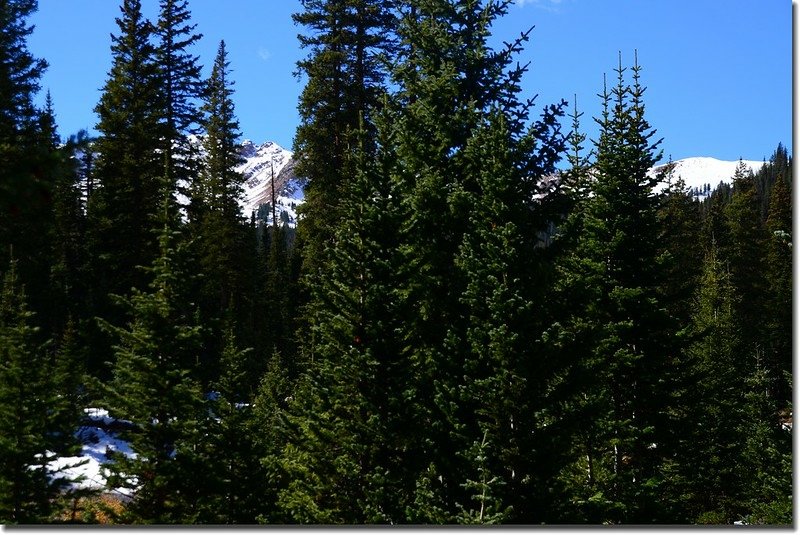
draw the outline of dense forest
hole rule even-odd
[[[228,54],[222,41],[207,80],[191,47],[201,38],[186,0],[160,0],[157,21],[143,18],[140,0],[121,0],[108,75],[96,108],[96,136],[81,132],[62,139],[55,120],[58,103],[34,104],[47,63],[26,47],[37,0],[0,0],[0,519],[3,523],[270,524],[792,524],[792,160],[782,143],[756,174],[741,164],[731,180],[698,197],[672,172],[647,173],[662,157],[661,142],[646,113],[645,71],[633,50],[610,59],[608,77],[598,70],[599,135],[588,140],[576,102],[540,103],[519,98],[525,67],[516,62],[529,33],[496,50],[489,45],[493,21],[506,14],[510,2],[473,0],[304,0],[295,17],[305,57],[297,66],[304,81],[295,141],[296,173],[308,181],[297,228],[242,213],[238,122]],[[75,434],[87,407],[102,407],[126,425],[119,431],[136,455],[112,454],[106,491],[81,486],[49,468],[49,461],[81,449]],[[129,489],[122,499],[109,489]]]

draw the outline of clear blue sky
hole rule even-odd
[[[530,26],[536,26],[520,62],[532,62],[522,90],[525,97],[538,94],[538,106],[577,96],[579,108],[585,112],[583,123],[590,136],[595,132],[590,116],[598,114],[603,72],[612,76],[620,50],[625,64],[631,64],[637,48],[646,92],[647,117],[663,139],[664,158],[678,159],[691,156],[711,156],[726,160],[768,158],[779,141],[792,150],[792,3],[788,0],[517,0],[506,18],[495,23],[495,43],[509,40]],[[195,50],[208,74],[220,39],[226,40],[236,85],[235,100],[243,136],[258,142],[272,140],[290,149],[298,118],[295,104],[303,85],[292,75],[302,54],[295,36],[303,29],[292,25],[291,14],[300,8],[298,0],[195,0],[190,3],[193,19],[204,37]],[[110,67],[110,33],[117,31],[114,19],[119,13],[119,0],[39,0],[39,11],[31,20],[37,27],[28,44],[31,51],[51,64],[41,84],[52,93],[62,137],[97,123],[93,111]],[[156,18],[157,0],[142,0],[146,16]]]

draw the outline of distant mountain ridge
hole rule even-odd
[[[241,152],[244,162],[235,169],[245,177],[244,187],[245,193],[241,203],[244,216],[249,217],[254,212],[262,219],[271,224],[272,177],[275,176],[276,211],[279,218],[293,228],[297,221],[297,209],[304,201],[305,181],[296,176],[293,153],[277,144],[269,141],[257,144],[250,140],[246,140],[241,143]],[[681,178],[696,196],[703,197],[706,190],[714,190],[721,182],[730,183],[740,160],[730,161],[722,160],[711,157],[690,157],[674,161],[673,180]],[[766,161],[742,160],[746,167],[756,173],[765,165]],[[665,169],[668,164],[659,164],[650,169],[649,176],[654,176]],[[666,184],[660,184],[656,190],[662,190]]]
[[[672,162],[674,166],[672,177],[676,180],[682,178],[691,191],[699,193],[700,197],[708,184],[711,190],[717,187],[721,182],[730,183],[740,160],[730,161],[721,160],[711,157],[690,157]],[[751,160],[741,160],[743,164],[754,173],[758,172],[767,162]],[[664,170],[669,163],[658,165],[652,168],[649,173],[652,177]]]

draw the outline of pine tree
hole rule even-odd
[[[204,129],[202,169],[190,187],[189,228],[203,277],[199,282],[204,323],[216,326],[209,330],[204,345],[210,355],[218,355],[221,348],[217,341],[221,338],[220,321],[230,311],[238,322],[244,323],[244,313],[250,309],[247,279],[251,259],[247,246],[248,231],[240,207],[244,177],[234,169],[241,163],[238,140],[240,136],[233,101],[233,92],[227,53],[224,41],[220,43],[202,108]],[[210,373],[208,380],[217,378],[216,360],[207,363]]]
[[[264,504],[264,471],[260,463],[261,452],[259,448],[257,430],[253,427],[254,413],[253,396],[249,392],[246,363],[253,349],[239,349],[233,327],[227,326],[224,333],[224,346],[220,363],[222,372],[209,399],[209,415],[203,423],[203,437],[200,456],[202,460],[196,473],[192,474],[192,480],[200,490],[195,504],[197,512],[194,518],[196,522],[206,524],[254,524],[264,508],[272,504]]]
[[[742,484],[747,477],[742,466],[743,444],[739,431],[744,415],[745,399],[739,384],[743,372],[737,366],[735,356],[739,335],[736,323],[734,304],[739,298],[732,283],[730,273],[717,253],[717,247],[712,245],[704,261],[702,277],[697,287],[692,325],[694,340],[688,349],[695,386],[688,390],[685,418],[691,423],[690,432],[681,437],[682,447],[678,448],[677,471],[672,482],[683,494],[675,494],[675,499],[682,498],[685,521],[701,523],[731,523],[741,509]]]
[[[766,291],[766,275],[765,257],[767,238],[766,229],[760,216],[760,204],[755,187],[753,173],[740,161],[733,178],[733,193],[730,204],[725,208],[725,216],[730,238],[728,246],[723,252],[725,259],[729,262],[733,286],[741,299],[736,305],[736,317],[741,330],[740,340],[741,344],[737,351],[741,372],[748,373],[754,370],[756,360],[763,357],[765,351],[763,321],[765,303],[763,297]]]
[[[78,322],[87,318],[91,312],[92,306],[89,300],[89,288],[87,273],[88,261],[86,251],[86,216],[84,196],[81,188],[82,184],[87,178],[87,170],[83,166],[81,159],[84,154],[91,151],[91,141],[84,130],[68,139],[65,145],[58,150],[59,170],[54,183],[53,200],[54,220],[52,254],[52,264],[50,276],[51,294],[50,306],[54,316],[55,330],[61,333],[69,316]]]
[[[307,76],[308,80],[301,94],[298,108],[301,119],[294,142],[297,175],[308,179],[302,211],[303,219],[299,229],[303,234],[306,273],[313,275],[319,267],[324,244],[329,243],[338,217],[338,201],[353,173],[346,165],[355,146],[353,140],[359,128],[360,116],[369,132],[374,132],[372,117],[379,104],[387,76],[384,58],[393,51],[395,19],[393,0],[301,0],[303,11],[292,16],[294,22],[305,27],[307,32],[298,36],[301,47],[310,51],[306,58],[298,62],[298,72]]]
[[[30,147],[31,137],[36,130],[37,111],[33,103],[33,98],[40,88],[39,81],[48,64],[45,60],[33,57],[27,48],[26,39],[33,31],[33,26],[27,23],[27,19],[38,10],[38,0],[5,0],[2,4],[0,12],[0,26],[3,30],[0,39],[0,66],[0,124],[0,145],[5,153],[15,147],[23,150]],[[3,154],[3,169],[7,172],[7,165],[13,162],[7,158],[11,154]]]
[[[288,520],[306,523],[397,523],[406,521],[406,509],[412,502],[418,460],[413,402],[415,398],[413,371],[405,357],[401,339],[402,317],[397,308],[398,277],[402,276],[398,248],[398,198],[388,177],[394,158],[391,142],[382,137],[378,161],[372,161],[364,148],[359,154],[358,171],[341,201],[343,218],[335,233],[336,247],[329,250],[325,265],[326,278],[314,287],[315,316],[305,359],[312,366],[301,378],[285,411],[284,435],[287,443],[276,459],[284,486],[279,490],[279,504]]]
[[[188,6],[188,0],[159,0],[159,17],[154,29],[158,42],[155,52],[160,89],[159,95],[160,133],[162,137],[159,141],[163,154],[164,171],[162,175],[168,182],[167,189],[170,195],[178,188],[183,189],[190,185],[197,172],[197,160],[196,147],[191,144],[188,135],[195,134],[202,117],[196,102],[203,96],[204,85],[201,79],[201,68],[196,57],[189,51],[203,36],[196,32],[196,25],[190,23],[191,15]]]
[[[576,412],[561,417],[576,420],[588,477],[584,488],[565,489],[574,494],[573,502],[579,507],[571,513],[587,522],[652,522],[661,518],[659,464],[670,455],[669,393],[677,374],[676,348],[669,345],[675,330],[660,301],[658,289],[663,277],[658,248],[658,200],[653,191],[657,179],[647,173],[660,156],[654,131],[646,120],[639,62],[633,63],[631,84],[625,83],[625,71],[620,60],[615,87],[603,90],[603,114],[596,120],[600,127],[599,139],[595,141],[595,161],[590,185],[591,195],[580,206],[581,223],[572,227],[580,230],[574,250],[563,259],[562,275],[564,291],[578,299],[572,303],[572,314],[548,334],[562,350],[559,358],[565,360],[561,384],[585,385],[575,393],[571,404]]]
[[[771,192],[769,215],[766,223],[769,233],[766,256],[768,292],[766,299],[768,303],[768,312],[765,367],[773,389],[775,398],[781,407],[791,401],[792,384],[791,375],[792,335],[792,208],[791,195],[786,179],[779,176],[775,182]]]
[[[0,5],[0,258],[9,259],[12,248],[18,261],[17,273],[26,288],[29,305],[37,314],[44,330],[49,331],[50,318],[46,315],[49,302],[49,292],[47,287],[52,239],[53,209],[51,201],[56,164],[53,158],[55,133],[48,122],[53,116],[53,109],[38,110],[32,101],[40,89],[40,79],[47,66],[47,62],[32,55],[27,46],[27,40],[35,28],[27,21],[38,9],[37,0],[4,0]]]
[[[776,183],[780,178],[785,179],[792,175],[792,158],[782,143],[779,143],[769,160],[759,169],[754,178],[757,192],[761,202],[761,215],[764,220],[768,218],[771,202],[772,191]]]
[[[112,35],[112,66],[96,111],[100,119],[96,128],[100,134],[93,147],[98,154],[94,170],[94,187],[88,201],[87,212],[88,223],[87,252],[92,259],[89,276],[93,282],[92,300],[95,314],[117,324],[124,319],[111,304],[108,294],[127,295],[133,287],[144,288],[149,280],[147,274],[137,266],[150,266],[158,255],[158,243],[152,230],[161,216],[160,205],[164,169],[158,136],[161,115],[158,104],[161,92],[155,53],[152,43],[153,26],[142,17],[140,0],[123,0],[121,14],[116,20],[119,30],[119,35]],[[92,368],[100,368],[100,364],[109,357],[110,341],[93,332],[93,353],[99,362],[92,363]]]
[[[203,469],[199,464],[197,448],[200,424],[205,418],[202,392],[194,376],[201,348],[201,327],[196,324],[196,309],[187,292],[190,272],[184,246],[176,242],[175,233],[166,224],[159,238],[161,253],[149,270],[153,278],[146,291],[134,289],[130,298],[117,298],[129,310],[131,319],[127,327],[117,326],[101,320],[101,326],[116,338],[113,378],[105,390],[108,410],[117,417],[132,422],[135,428],[126,436],[137,456],[129,458],[117,453],[109,467],[112,475],[109,479],[109,486],[128,488],[134,496],[122,514],[125,521],[139,523],[192,523],[197,512],[194,508],[198,493],[205,490],[193,485],[192,475]]]
[[[747,475],[744,484],[744,496],[745,502],[740,519],[751,525],[767,524],[788,526],[793,523],[792,444],[791,431],[783,427],[782,423],[776,418],[771,383],[767,371],[761,362],[757,362],[755,369],[747,378],[745,384],[745,412],[739,435],[745,437],[745,445],[743,469]]]
[[[460,301],[469,315],[465,338],[468,345],[457,385],[458,393],[453,401],[457,412],[451,417],[465,427],[452,431],[465,436],[459,454],[467,464],[460,469],[462,474],[479,472],[460,485],[466,490],[478,483],[479,495],[463,496],[457,502],[465,509],[469,502],[481,522],[509,520],[528,523],[535,518],[526,506],[540,489],[536,488],[541,472],[531,452],[543,449],[530,437],[541,424],[532,417],[542,400],[538,395],[545,367],[535,352],[536,342],[530,330],[536,323],[537,286],[541,288],[543,260],[536,254],[538,234],[524,232],[530,212],[545,208],[533,204],[517,174],[518,162],[514,160],[514,140],[502,113],[488,117],[487,125],[470,140],[465,155],[479,185],[479,193],[471,197],[470,229],[464,235],[456,265],[467,280]],[[552,168],[537,169],[540,178],[552,172]],[[487,509],[487,491],[491,491],[492,515]],[[493,481],[497,488],[489,490],[488,483]]]
[[[16,270],[16,261],[12,260],[9,269],[5,274],[0,302],[0,438],[0,466],[0,518],[4,524],[30,524],[50,521],[54,502],[69,481],[55,473],[48,465],[71,440],[71,434],[63,436],[68,427],[74,428],[77,421],[64,412],[65,406],[59,395],[61,386],[54,383],[53,367],[49,359],[38,328],[33,325],[34,313],[29,310],[25,293]]]
[[[673,318],[677,321],[679,326],[685,327],[690,324],[693,294],[700,276],[702,264],[701,250],[693,245],[700,243],[700,208],[680,176],[673,183],[672,176],[662,197],[662,201],[659,211],[659,220],[661,231],[659,242],[666,266],[664,277],[662,284],[664,301]]]

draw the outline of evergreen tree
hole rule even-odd
[[[130,489],[134,496],[123,512],[123,520],[138,523],[192,523],[198,512],[193,508],[198,494],[205,490],[192,484],[195,480],[192,476],[202,469],[198,461],[198,432],[205,417],[201,388],[192,375],[200,354],[201,328],[196,322],[196,309],[187,292],[189,272],[184,246],[176,243],[175,233],[166,224],[159,238],[161,253],[149,270],[153,278],[148,291],[134,289],[130,298],[118,298],[130,311],[131,319],[127,327],[115,326],[101,319],[101,325],[117,339],[112,381],[105,388],[108,410],[117,417],[131,421],[134,427],[126,436],[137,456],[129,458],[117,453],[108,467],[112,474],[108,481],[109,486]]]
[[[727,185],[722,183],[712,191],[707,199],[703,201],[701,206],[702,220],[701,235],[704,252],[707,254],[711,247],[716,247],[722,255],[727,250],[730,239],[725,217],[725,207],[729,204],[731,192],[729,187],[722,187]]]
[[[745,417],[739,432],[745,439],[745,447],[743,469],[747,475],[744,482],[744,497],[746,501],[740,518],[750,525],[767,524],[788,526],[793,523],[792,444],[791,430],[785,428],[775,415],[775,404],[767,371],[761,362],[757,362],[755,370],[746,378]]]
[[[285,411],[284,433],[286,445],[275,459],[282,482],[278,503],[286,519],[306,523],[397,523],[406,521],[406,508],[412,504],[416,468],[419,462],[416,424],[413,411],[416,396],[414,372],[405,356],[401,336],[403,324],[396,294],[403,271],[398,250],[398,197],[388,177],[394,159],[391,142],[382,137],[378,160],[372,161],[363,147],[359,153],[358,172],[341,201],[343,218],[335,234],[336,247],[329,250],[325,266],[326,277],[314,289],[315,314],[306,359],[312,366],[301,378]]]
[[[303,233],[306,274],[314,275],[323,256],[324,244],[330,243],[338,214],[338,200],[346,189],[346,184],[354,170],[345,168],[354,147],[353,142],[361,116],[368,131],[373,132],[372,117],[379,104],[387,76],[384,59],[393,52],[395,21],[394,0],[301,0],[303,11],[292,16],[294,22],[305,27],[307,32],[298,36],[301,47],[310,51],[306,58],[298,62],[298,73],[307,76],[307,82],[301,94],[298,107],[301,120],[294,141],[297,175],[308,179],[302,211],[304,217],[299,229]]]
[[[533,204],[523,181],[518,179],[519,161],[515,160],[517,146],[503,115],[499,113],[488,118],[487,125],[470,140],[465,155],[479,184],[479,193],[471,197],[470,229],[464,235],[456,265],[464,274],[466,284],[460,301],[470,315],[464,336],[468,345],[453,402],[456,412],[452,419],[464,427],[452,430],[466,439],[459,454],[467,464],[459,470],[464,475],[475,474],[460,486],[480,491],[478,495],[462,496],[458,502],[464,508],[470,503],[475,521],[496,522],[507,520],[530,522],[536,519],[526,507],[540,491],[541,473],[534,451],[542,451],[542,444],[530,438],[541,424],[532,414],[543,405],[540,394],[546,367],[539,359],[531,327],[538,323],[536,304],[544,278],[542,274],[543,258],[536,254],[538,234],[525,231],[531,211],[544,208]],[[561,141],[555,138],[548,144],[542,139],[542,146],[555,149]],[[532,169],[540,177],[553,172],[552,168]],[[493,481],[497,488],[486,487]]]
[[[750,476],[743,471],[743,442],[739,433],[744,414],[745,399],[740,383],[742,372],[736,365],[736,351],[739,335],[736,323],[734,302],[739,298],[732,283],[730,274],[717,253],[717,247],[712,245],[704,261],[702,277],[697,287],[691,328],[695,338],[688,349],[695,385],[690,391],[686,403],[686,419],[692,423],[690,432],[682,436],[677,461],[678,470],[671,483],[682,491],[683,507],[687,522],[708,523],[730,523],[737,519],[735,513],[741,509],[742,484]]]
[[[766,274],[765,257],[767,238],[766,229],[760,216],[760,204],[755,187],[753,173],[740,161],[733,178],[733,193],[730,204],[725,208],[725,216],[730,238],[729,246],[724,250],[725,258],[729,263],[733,285],[741,299],[737,304],[735,311],[738,324],[741,330],[740,343],[736,357],[740,363],[739,368],[741,372],[749,375],[755,368],[755,361],[763,357],[765,353],[763,319],[766,311],[763,297],[766,291]]]
[[[292,296],[291,291],[290,255],[286,225],[273,221],[272,227],[264,231],[270,233],[268,257],[266,266],[267,276],[265,292],[267,302],[265,327],[273,342],[273,350],[279,354],[288,357],[292,350],[291,346],[294,333],[294,324],[291,305]]]
[[[160,88],[158,105],[160,117],[160,146],[163,151],[164,178],[170,183],[166,186],[170,195],[179,187],[183,189],[190,185],[197,172],[197,159],[196,148],[190,143],[189,134],[197,134],[197,128],[203,117],[196,103],[203,95],[204,90],[198,58],[188,51],[203,36],[195,31],[196,25],[190,23],[191,15],[188,6],[188,0],[159,0],[159,17],[154,29],[158,42],[155,52]]]
[[[775,397],[781,408],[791,402],[792,382],[791,376],[792,350],[792,203],[787,180],[779,176],[775,182],[771,192],[769,215],[766,223],[769,233],[766,256],[768,293],[766,297],[768,314],[767,319],[767,342],[765,366]]]
[[[260,463],[260,452],[257,442],[257,432],[253,425],[253,397],[249,394],[246,362],[251,349],[243,350],[239,349],[233,328],[227,327],[224,334],[224,346],[221,358],[221,375],[210,398],[209,413],[203,424],[202,463],[197,466],[197,472],[192,475],[193,480],[200,490],[196,505],[195,522],[213,524],[255,524],[265,505],[263,484],[265,475]]]
[[[664,517],[659,500],[661,482],[659,471],[662,460],[670,456],[669,391],[681,369],[675,369],[675,347],[669,347],[675,329],[660,300],[658,289],[663,277],[658,248],[658,200],[652,189],[658,180],[647,173],[660,156],[652,129],[646,119],[638,61],[632,68],[632,84],[625,84],[625,69],[619,64],[616,85],[609,91],[604,89],[599,139],[595,143],[595,155],[590,197],[580,205],[581,224],[573,226],[581,231],[573,251],[563,259],[564,290],[580,299],[572,304],[573,314],[550,333],[564,350],[559,357],[566,360],[564,383],[571,383],[573,373],[578,384],[585,385],[572,402],[577,412],[564,417],[579,419],[589,485],[572,490],[578,510],[573,512],[589,522],[652,522]]]
[[[33,98],[40,89],[39,81],[48,64],[45,60],[33,57],[27,47],[26,40],[35,28],[27,23],[27,19],[38,10],[38,0],[4,0],[0,6],[0,26],[3,30],[0,39],[0,66],[0,124],[0,146],[5,154],[2,162],[4,171],[9,170],[5,166],[12,163],[8,151],[29,149],[36,127],[37,111],[33,103]]]
[[[755,180],[756,190],[761,201],[761,213],[762,219],[766,220],[769,214],[771,203],[772,190],[779,179],[792,176],[792,158],[782,143],[779,143],[776,149],[767,162],[759,169],[754,178]]]
[[[679,177],[673,183],[671,175],[670,180],[664,193],[659,211],[659,221],[661,233],[659,241],[666,266],[662,288],[665,305],[681,327],[689,326],[691,318],[693,293],[698,283],[702,267],[702,258],[696,245],[700,242],[700,212],[698,203],[694,200],[683,179]]]
[[[87,252],[92,259],[89,276],[93,282],[92,300],[94,307],[93,313],[118,324],[124,319],[111,305],[108,294],[127,295],[133,287],[144,288],[148,280],[147,274],[137,266],[150,266],[158,254],[158,243],[152,230],[161,216],[159,209],[163,178],[163,158],[158,152],[161,143],[157,136],[161,115],[158,105],[161,92],[155,53],[152,43],[153,26],[142,17],[140,0],[122,0],[121,15],[116,19],[119,35],[112,35],[112,66],[96,111],[100,119],[96,128],[100,134],[93,147],[98,154],[94,169],[94,187],[88,200],[87,215],[88,221]],[[94,362],[91,368],[97,368],[109,355],[110,340],[104,338],[98,333],[92,333]]]
[[[204,114],[203,167],[190,188],[189,228],[203,277],[199,282],[204,324],[213,325],[204,344],[209,355],[219,355],[221,348],[218,342],[221,337],[220,321],[230,310],[238,321],[244,322],[244,314],[249,308],[248,268],[252,261],[247,246],[248,231],[241,212],[240,201],[243,195],[243,176],[234,170],[241,162],[238,140],[240,136],[234,108],[232,83],[224,40],[219,46],[202,109]],[[215,379],[217,371],[216,360],[207,363],[211,375],[205,379]]]
[[[0,464],[2,468],[0,479],[0,518],[4,524],[29,524],[51,521],[55,500],[69,481],[55,472],[47,465],[56,458],[56,451],[64,452],[72,437],[71,432],[65,437],[64,433],[78,422],[65,412],[66,405],[59,395],[62,387],[55,382],[62,374],[53,375],[54,368],[50,362],[38,328],[33,325],[34,313],[29,310],[25,293],[16,270],[17,262],[12,260],[9,269],[5,274],[0,302],[0,438]]]
[[[0,258],[9,259],[11,249],[18,260],[17,273],[27,292],[29,305],[37,314],[45,330],[49,329],[50,318],[46,315],[49,299],[47,284],[50,262],[53,182],[56,169],[53,153],[54,129],[52,107],[39,111],[32,101],[40,88],[40,79],[48,63],[32,55],[27,46],[27,39],[35,29],[27,20],[39,9],[37,0],[6,0],[0,3]]]
[[[82,156],[91,150],[91,141],[84,130],[75,136],[71,136],[65,145],[58,150],[59,171],[55,179],[53,195],[53,205],[54,217],[52,262],[50,282],[52,288],[50,306],[54,319],[56,331],[61,333],[69,316],[78,322],[87,318],[91,311],[87,270],[88,264],[86,242],[86,216],[84,194],[81,188],[82,183],[87,180],[87,169],[83,168]]]

